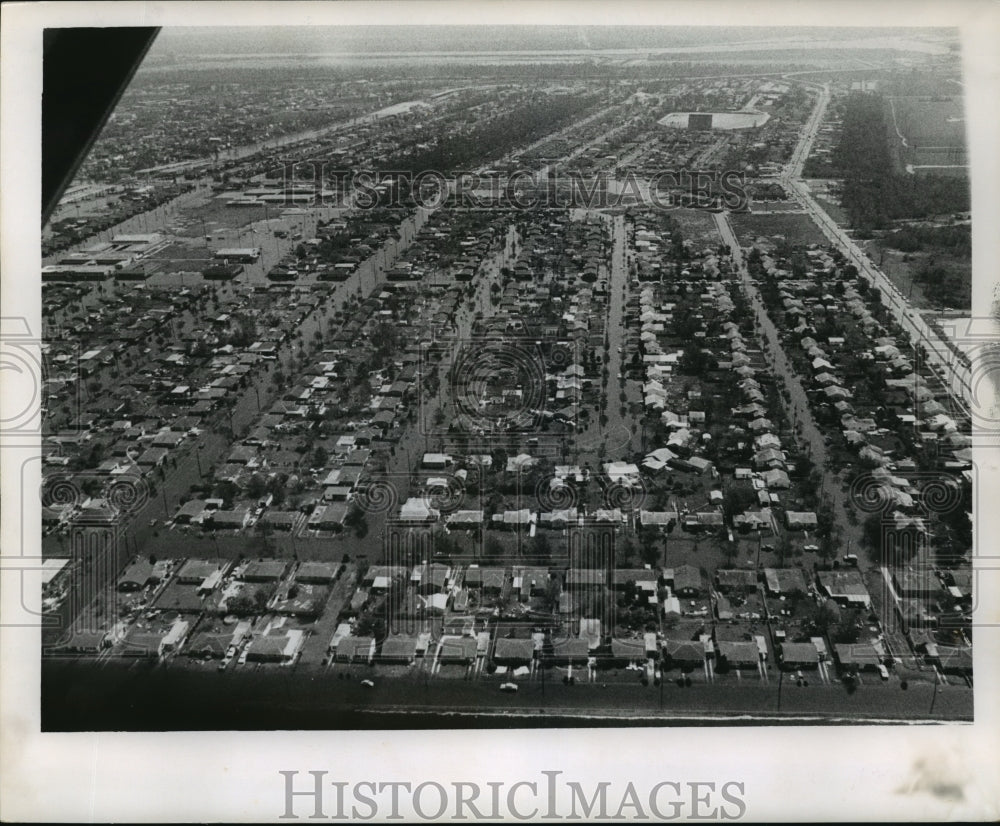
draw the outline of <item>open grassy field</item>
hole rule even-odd
[[[900,97],[890,99],[890,109],[894,111],[896,125],[911,148],[917,149],[927,147],[945,147],[965,150],[965,125],[963,104],[960,97],[944,98]]]
[[[932,289],[930,298],[927,294],[927,284],[914,283],[914,275],[927,263],[931,255],[927,252],[904,253],[886,246],[877,239],[866,243],[866,248],[875,262],[879,263],[882,270],[910,301],[916,309],[940,309],[944,305],[934,298]],[[950,297],[947,307],[957,309],[969,309],[971,305],[971,261],[939,251],[933,255],[934,264],[945,268],[952,277],[951,286],[947,293]]]
[[[791,244],[827,244],[826,238],[812,220],[805,214],[750,214],[733,214],[732,221],[735,232],[741,244],[746,245],[756,236],[768,238],[782,236]]]
[[[888,99],[890,127],[899,143],[894,145],[894,154],[898,161],[901,171],[909,166],[916,167],[915,173],[955,176],[968,175],[964,113],[961,97],[896,97]]]

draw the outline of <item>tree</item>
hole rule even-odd
[[[540,559],[546,559],[551,553],[550,543],[547,536],[543,533],[539,531],[533,539],[532,548],[533,554]]]
[[[834,514],[832,508],[826,501],[819,509],[817,513],[817,535],[822,538],[831,536],[834,526]]]
[[[461,547],[458,542],[453,536],[439,532],[435,537],[436,554],[450,559],[461,554]]]
[[[501,556],[504,551],[502,543],[494,537],[488,537],[485,543],[484,550],[485,555],[490,558],[496,558]]]
[[[823,635],[840,620],[840,610],[836,603],[831,600],[826,600],[824,603],[815,607],[809,617],[808,623],[817,635]]]
[[[285,474],[276,474],[267,481],[267,491],[272,495],[273,499],[272,504],[275,506],[279,506],[284,502],[286,494],[286,478]]]
[[[744,513],[749,508],[756,504],[756,497],[754,489],[750,486],[745,484],[731,484],[726,491],[724,498],[725,508],[727,515],[731,518],[736,515]]]
[[[549,610],[553,610],[558,606],[559,598],[561,591],[561,585],[557,577],[551,577],[546,585],[544,601]]]
[[[256,606],[253,600],[245,594],[241,594],[226,601],[226,611],[231,614],[235,614],[238,617],[246,617],[256,613]]]
[[[641,543],[639,555],[644,564],[654,565],[659,561],[661,552],[658,542],[658,535],[655,528],[645,528],[640,533],[640,543]]]
[[[85,495],[92,498],[97,496],[100,494],[102,487],[102,483],[97,478],[91,477],[85,477],[80,485],[81,489]]]
[[[227,507],[231,505],[233,501],[239,494],[239,489],[237,485],[229,479],[221,480],[215,485],[214,491],[215,497],[223,500],[223,504]]]
[[[680,371],[688,375],[700,375],[705,372],[709,365],[709,356],[699,344],[692,342],[687,345],[683,351],[678,364]]]
[[[884,560],[883,555],[885,551],[885,527],[883,523],[883,517],[881,513],[872,513],[865,518],[862,524],[862,529],[864,541],[873,562],[881,565]]]
[[[317,446],[313,452],[312,457],[312,467],[325,467],[329,459],[328,452],[321,446]]]
[[[262,608],[265,607],[268,601],[269,597],[266,591],[259,587],[254,593],[254,601],[257,606]]]
[[[796,456],[795,463],[795,469],[794,473],[796,479],[807,479],[813,472],[815,468],[815,462],[808,453],[803,453]]]
[[[831,533],[821,537],[817,554],[821,559],[827,562],[833,559],[836,553],[836,546],[835,539]]]
[[[246,488],[246,492],[249,497],[255,499],[259,499],[265,491],[266,486],[264,477],[258,473],[254,473],[247,482]]]
[[[619,554],[619,563],[621,567],[626,568],[633,567],[635,560],[635,555],[636,551],[635,544],[631,537],[627,537],[622,545]]]
[[[387,627],[384,619],[380,617],[374,617],[370,614],[366,613],[359,618],[356,628],[356,634],[359,636],[373,636],[377,641],[381,641],[387,636]]]
[[[363,510],[355,504],[352,505],[344,519],[345,526],[353,529],[357,538],[363,538],[367,535],[368,529],[367,519]]]
[[[737,558],[739,551],[739,544],[735,541],[731,542],[727,541],[723,543],[723,552],[728,564],[732,564]]]
[[[786,558],[791,555],[793,548],[791,539],[787,533],[782,533],[777,537],[776,544],[776,552],[778,553],[780,562],[779,563],[782,568],[785,564]]]
[[[860,635],[856,620],[854,616],[847,616],[840,621],[831,631],[831,635],[835,643],[844,644],[852,644],[858,642]]]

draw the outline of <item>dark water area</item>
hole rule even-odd
[[[214,665],[158,664],[109,659],[96,662],[81,660],[43,660],[41,703],[42,731],[172,731],[486,729],[538,728],[894,724],[972,721],[972,691],[953,686],[942,688],[934,698],[931,686],[914,686],[906,693],[876,685],[849,695],[840,685],[801,689],[785,687],[778,711],[774,687],[717,686],[683,689],[668,681],[661,689],[621,683],[575,685],[525,683],[517,694],[499,693],[497,682],[455,679],[376,678],[375,687],[366,687],[358,679],[335,679],[331,672],[320,669],[265,668],[217,671]]]

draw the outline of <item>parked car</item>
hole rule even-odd
[[[519,687],[516,683],[510,682],[505,682],[500,685],[500,690],[507,692],[517,692]]]

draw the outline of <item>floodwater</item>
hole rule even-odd
[[[178,662],[160,666],[109,658],[96,665],[80,659],[42,661],[42,731],[303,730],[498,728],[800,724],[852,724],[972,721],[972,690],[963,685],[935,686],[925,683],[912,684],[904,693],[896,680],[886,684],[869,677],[852,693],[838,683],[799,687],[788,678],[780,690],[776,680],[677,687],[669,674],[661,687],[601,679],[568,687],[557,680],[523,682],[517,694],[501,693],[496,680],[406,676],[380,679],[376,669],[352,665],[349,679],[337,679],[334,672],[317,666],[241,668],[218,672],[212,663],[202,667]],[[374,688],[361,685],[360,679],[374,674]]]

